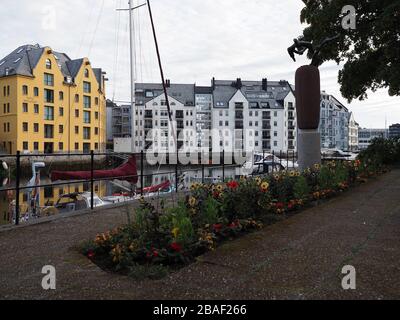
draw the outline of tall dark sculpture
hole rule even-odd
[[[320,95],[321,91],[320,84],[320,75],[318,67],[323,63],[319,55],[322,48],[328,43],[337,39],[339,36],[325,39],[321,44],[315,47],[311,42],[305,41],[302,38],[298,39],[294,39],[294,44],[288,48],[288,52],[292,59],[296,62],[295,54],[302,55],[307,51],[312,58],[311,64],[298,68],[296,72],[295,81],[296,104],[298,129],[298,143],[299,165],[301,170],[305,169],[321,162],[321,146],[320,135],[318,130],[320,119]]]

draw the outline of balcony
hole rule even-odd
[[[271,138],[271,134],[268,132],[263,132],[262,137],[263,140],[270,140]]]
[[[244,108],[244,104],[241,102],[239,103],[235,103],[235,109],[243,109]]]
[[[244,129],[244,126],[243,121],[236,121],[235,124],[235,129],[242,130],[240,129]]]
[[[184,129],[184,122],[182,121],[177,121],[177,129]]]
[[[295,140],[295,136],[293,135],[289,135],[288,139],[291,140]]]
[[[243,111],[236,111],[235,114],[235,118],[238,119],[243,119],[244,118],[243,115]]]
[[[265,130],[271,130],[271,125],[269,121],[263,121],[262,125],[262,129]]]
[[[182,111],[176,111],[176,119],[184,119],[184,112]]]
[[[145,113],[145,118],[153,118],[153,114],[152,110],[146,110]]]
[[[269,113],[263,113],[262,118],[264,120],[271,120],[271,114]]]

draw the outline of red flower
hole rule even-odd
[[[277,203],[276,203],[275,207],[278,209],[284,209],[284,203],[279,202]]]
[[[153,255],[156,259],[159,255],[158,251],[153,250],[155,251],[153,251]]]
[[[214,198],[217,199],[220,197],[220,193],[218,192],[214,192],[213,195]]]
[[[89,250],[87,254],[87,256],[90,260],[91,259],[95,257],[95,252],[94,254],[93,250]]]
[[[146,254],[146,258],[148,259],[151,259],[153,256],[151,252],[149,252]]]
[[[228,183],[227,182],[227,186],[231,189],[233,189],[233,190],[238,188],[239,187],[239,183],[236,181],[232,181]]]
[[[216,232],[220,232],[223,226],[222,224],[215,224],[213,227],[214,231]]]
[[[181,252],[182,250],[182,246],[179,244],[175,242],[170,245],[171,249],[175,251],[176,252]]]

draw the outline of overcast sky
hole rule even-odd
[[[286,50],[294,38],[301,34],[302,28],[299,17],[304,2],[297,0],[152,0],[152,5],[166,78],[176,83],[196,83],[200,85],[209,85],[213,76],[219,79],[235,79],[239,77],[245,80],[261,80],[264,76],[271,80],[287,79],[293,84],[295,70],[303,63],[308,63],[305,58],[300,58],[297,63],[293,63]],[[127,7],[128,0],[2,0],[2,13],[0,57],[3,57],[20,45],[38,43],[66,53],[73,59],[88,56],[94,67],[100,67],[106,70],[109,78],[107,93],[108,98],[123,101],[129,101],[129,69],[128,12],[117,12],[116,8]],[[321,67],[322,89],[333,95],[349,107],[362,127],[384,127],[386,116],[388,125],[400,122],[400,97],[390,97],[385,90],[370,94],[367,101],[355,101],[350,105],[342,98],[337,81],[339,67],[334,63],[326,63]],[[160,80],[147,9],[145,7],[136,11],[137,81],[155,82]]]

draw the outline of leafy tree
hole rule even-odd
[[[323,39],[339,34],[340,38],[335,42],[328,44],[321,52],[321,61],[335,60],[337,63],[344,62],[344,68],[339,73],[339,80],[342,95],[350,101],[357,99],[363,100],[367,98],[367,90],[375,91],[380,88],[387,88],[391,96],[400,95],[400,0],[303,0],[306,6],[301,13],[301,22],[309,25],[303,32],[305,40],[311,41],[315,44],[319,44]],[[343,7],[351,5],[356,9],[356,29],[343,29],[342,22],[348,18],[348,12],[342,13]]]

